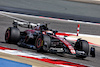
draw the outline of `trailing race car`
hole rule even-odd
[[[35,24],[30,22],[26,22],[15,20],[14,19],[13,26],[14,27],[10,27],[6,30],[5,37],[5,41],[8,43],[13,43],[18,45],[19,46],[31,48],[36,49],[39,53],[39,51],[42,52],[40,51],[49,52],[53,52],[55,53],[60,51],[61,52],[69,54],[76,55],[76,57],[82,58],[86,58],[89,54],[89,45],[87,41],[85,40],[78,39],[74,45],[70,44],[65,38],[62,38],[56,35],[57,32],[58,34],[58,31],[50,29],[47,26],[47,24]],[[25,27],[23,28],[27,28],[30,30],[20,31],[18,28],[18,26]],[[95,56],[95,50],[91,49],[91,54],[94,58]]]

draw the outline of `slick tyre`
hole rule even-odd
[[[46,52],[50,49],[50,45],[51,41],[50,37],[46,35],[42,35],[38,36],[36,40],[36,45],[35,43],[37,51],[40,52]]]
[[[50,49],[51,39],[48,35],[44,35],[43,38],[43,50],[46,52]]]
[[[84,55],[78,56],[75,57],[86,58],[88,56],[89,50],[89,45],[87,41],[85,40],[81,40],[75,45],[77,45],[76,50],[83,51],[84,51],[86,55],[82,56]]]
[[[87,41],[83,40],[81,40],[82,48],[82,49],[88,56],[89,50],[89,45]]]
[[[20,39],[20,32],[18,28],[10,27],[6,30],[5,35],[5,41],[8,43],[17,43]]]

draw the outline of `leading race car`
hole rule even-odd
[[[85,40],[78,39],[76,42],[77,43],[71,44],[69,43],[67,39],[57,36],[56,33],[58,33],[58,31],[50,29],[47,26],[47,24],[35,24],[30,22],[26,22],[15,20],[14,19],[13,26],[14,27],[10,27],[6,30],[5,37],[5,41],[8,43],[14,43],[18,45],[19,46],[31,48],[35,49],[39,52],[43,51],[44,52],[52,52],[54,53],[61,52],[69,54],[76,55],[76,57],[82,58],[86,58],[89,54],[89,45],[87,41]],[[92,57],[95,57],[95,49],[96,48],[92,47],[90,53]],[[18,28],[18,26],[25,27],[23,28],[27,28],[30,30],[20,31]]]

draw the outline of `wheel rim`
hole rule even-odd
[[[42,41],[40,37],[37,42],[37,48],[40,48],[42,44]]]

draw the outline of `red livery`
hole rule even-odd
[[[15,20],[14,19],[13,26],[14,27],[10,27],[6,30],[5,37],[5,41],[8,43],[12,43],[17,44],[17,45],[22,47],[26,47],[30,48],[35,49],[39,52],[47,52],[54,53],[58,53],[60,52],[69,54],[76,55],[76,57],[82,58],[86,58],[89,54],[89,45],[87,41],[85,40],[78,39],[74,44],[71,44],[66,38],[60,37],[56,35],[58,32],[58,31],[50,29],[47,26],[47,24],[35,24],[30,22],[26,22]],[[30,30],[20,31],[18,27],[18,26],[25,27],[23,28],[27,28]],[[91,56],[95,57],[95,52],[93,49],[94,49],[92,46],[93,50],[92,48],[91,51]]]

